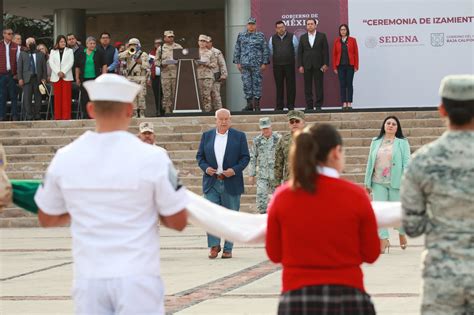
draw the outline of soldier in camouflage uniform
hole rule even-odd
[[[305,116],[304,112],[295,110],[290,110],[287,115],[289,126],[291,133],[283,135],[279,141],[275,150],[274,183],[275,188],[282,184],[282,182],[287,181],[289,177],[289,152],[292,142],[292,137],[294,132],[298,130],[302,130],[305,125]]]
[[[247,27],[247,31],[239,33],[235,46],[233,62],[242,74],[244,93],[247,101],[247,105],[244,109],[244,111],[260,111],[260,101],[262,89],[262,82],[263,78],[262,71],[264,71],[269,61],[270,52],[264,34],[256,31],[256,19],[252,17],[248,19]]]
[[[211,94],[214,83],[214,72],[218,67],[217,58],[213,52],[207,48],[207,44],[209,40],[208,36],[204,35],[199,35],[199,46],[200,60],[197,61],[197,75],[200,94],[201,99],[201,103],[202,109],[206,112],[210,112],[213,110],[211,102]]]
[[[213,46],[212,38],[208,36],[209,40],[207,48],[213,52],[217,59],[218,68],[214,70],[214,76],[215,80],[213,86],[211,94],[211,98],[212,108],[215,110],[222,108],[222,103],[220,91],[221,90],[221,86],[227,78],[228,75],[226,63],[225,59],[221,51]]]
[[[441,115],[449,118],[449,130],[438,139],[418,150],[414,155],[411,163],[405,173],[401,188],[401,201],[404,214],[402,220],[404,229],[408,235],[414,237],[425,234],[425,244],[423,276],[423,292],[421,312],[425,315],[443,315],[447,314],[460,315],[474,314],[474,76],[470,75],[446,76],[441,83],[440,92],[442,99],[440,110]]]
[[[162,102],[165,113],[172,113],[176,88],[177,66],[173,59],[173,49],[182,49],[182,46],[174,42],[174,33],[172,30],[164,31],[164,44],[160,47],[162,47],[157,53],[157,58],[154,64],[161,67],[161,71],[162,93],[163,98]]]
[[[147,53],[141,50],[140,41],[136,38],[131,38],[128,43],[128,50],[119,54],[119,60],[124,62],[125,69],[123,74],[132,82],[134,82],[142,86],[141,90],[134,101],[134,110],[133,117],[145,118],[146,100],[146,93],[147,89],[146,84],[150,76],[150,70],[149,57]],[[135,55],[130,55],[129,51],[133,47],[136,51]]]
[[[253,144],[250,155],[250,180],[251,184],[255,184],[255,176],[257,186],[256,199],[257,209],[260,214],[266,213],[268,201],[268,196],[274,192],[274,173],[275,151],[276,146],[280,138],[280,135],[272,132],[270,117],[264,117],[259,120],[259,126],[262,131],[261,135],[258,136],[253,139]]]

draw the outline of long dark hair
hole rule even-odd
[[[396,121],[397,125],[397,130],[395,136],[400,139],[404,139],[405,137],[403,134],[402,128],[399,119],[395,116],[389,116],[385,118],[382,124],[380,133],[378,137],[375,139],[380,139],[384,137],[385,133],[385,129],[384,126],[387,120],[392,119]]]
[[[318,175],[316,167],[321,163],[326,162],[329,152],[334,148],[342,144],[342,138],[336,128],[328,124],[321,124],[309,126],[294,136],[293,143],[290,152],[289,162],[290,166],[290,184],[293,189],[301,188],[307,192],[314,193],[316,189],[315,180]]]
[[[337,35],[341,36],[341,28],[344,27],[346,28],[347,32],[347,37],[351,36],[350,35],[350,31],[349,28],[347,24],[341,24],[339,27],[339,34]]]
[[[59,49],[59,43],[61,39],[64,39],[66,43],[66,48],[67,46],[67,40],[65,36],[63,35],[58,35],[56,39],[56,41],[54,47],[55,50]]]

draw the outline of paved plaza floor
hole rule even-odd
[[[281,268],[268,261],[263,246],[248,246],[236,244],[234,248],[234,258],[229,260],[208,260],[205,233],[200,229],[190,226],[184,232],[179,233],[163,228],[161,232],[161,247],[162,275],[166,289],[166,309],[169,314],[276,314],[280,286]],[[29,228],[25,229],[0,229],[0,314],[73,314],[73,303],[70,296],[72,277],[71,240],[68,228],[42,229]],[[364,265],[365,285],[374,302],[378,315],[401,314],[406,315],[419,314],[421,280],[420,257],[423,247],[423,238],[409,239],[409,246],[404,252],[398,245],[398,234],[392,230],[392,247],[389,254],[382,255],[374,265]]]

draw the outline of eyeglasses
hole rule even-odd
[[[301,122],[300,120],[296,119],[292,119],[288,122],[291,124],[297,124]]]
[[[158,41],[154,43],[155,45],[160,44],[163,42],[158,42]]]
[[[7,32],[4,34],[9,35],[13,35],[13,32]]]

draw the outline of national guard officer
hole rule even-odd
[[[247,23],[247,31],[239,33],[236,43],[234,53],[233,63],[237,65],[238,70],[242,73],[242,77],[244,92],[247,101],[247,105],[244,109],[244,111],[260,111],[260,101],[262,90],[262,83],[263,77],[262,73],[265,69],[267,64],[269,64],[269,49],[264,34],[261,32],[256,31],[256,18],[250,17]]]
[[[266,213],[268,201],[268,196],[274,192],[274,173],[275,151],[276,146],[280,138],[280,135],[272,131],[271,125],[271,121],[269,117],[264,117],[259,119],[259,127],[261,130],[261,135],[257,136],[253,139],[253,145],[251,150],[250,169],[250,183],[255,185],[255,177],[257,186],[256,199],[257,209],[260,214]]]
[[[425,234],[425,244],[423,276],[423,292],[421,313],[433,315],[450,314],[474,314],[474,108],[474,75],[452,75],[444,78],[441,83],[440,94],[442,101],[439,109],[441,116],[449,118],[448,130],[439,138],[433,142],[420,148],[413,156],[412,160],[405,173],[401,188],[401,201],[404,214],[402,220],[404,229],[409,236],[416,237]]]
[[[214,81],[214,71],[218,68],[217,59],[215,55],[212,51],[207,48],[207,44],[209,40],[208,36],[204,35],[200,35],[198,43],[199,45],[200,60],[197,61],[197,74],[199,86],[202,107],[205,112],[210,112],[215,109],[212,108],[211,99],[211,92],[213,87]]]
[[[134,102],[134,110],[133,117],[145,118],[146,100],[146,83],[150,76],[150,67],[148,54],[146,52],[142,51],[140,41],[136,38],[131,38],[128,43],[128,50],[125,51],[119,54],[119,60],[126,62],[126,66],[124,68],[124,75],[132,82],[134,82],[142,86],[142,88]]]
[[[287,115],[289,127],[291,132],[287,134],[283,135],[279,141],[275,150],[275,158],[274,177],[275,179],[274,186],[276,188],[283,182],[288,180],[289,176],[289,152],[292,142],[293,133],[298,130],[302,130],[305,125],[305,116],[304,112],[296,110],[290,110]]]
[[[158,56],[155,62],[155,64],[161,67],[162,92],[163,100],[163,107],[166,113],[172,113],[176,88],[177,66],[173,59],[173,49],[182,49],[182,46],[174,42],[174,33],[171,29],[164,32],[164,43],[158,51],[157,56]]]
[[[218,68],[214,70],[214,76],[215,82],[214,80],[213,88],[211,94],[211,98],[212,108],[215,110],[222,108],[222,101],[220,92],[221,86],[226,80],[228,75],[226,63],[223,53],[217,48],[213,47],[213,43],[212,38],[208,36],[209,40],[207,48],[213,52],[217,59]]]
[[[96,121],[96,130],[86,132],[70,144],[58,151],[49,166],[43,184],[36,193],[35,200],[39,208],[38,213],[39,222],[44,227],[60,226],[71,223],[71,233],[73,241],[74,285],[73,295],[76,314],[164,314],[164,289],[160,274],[160,249],[158,219],[163,225],[181,231],[187,224],[186,207],[189,201],[185,188],[181,186],[172,162],[164,152],[153,146],[142,142],[128,131],[133,111],[133,101],[142,87],[116,74],[103,74],[93,81],[83,83],[92,101],[87,106],[88,113]]]

